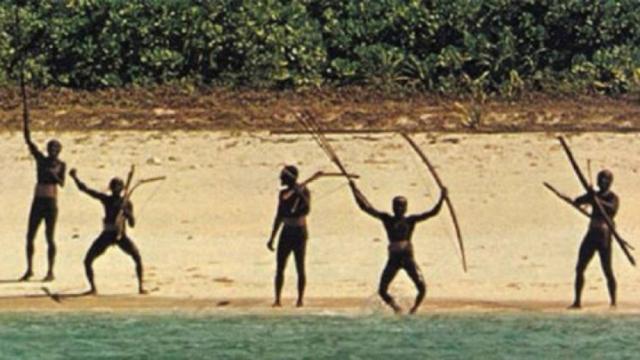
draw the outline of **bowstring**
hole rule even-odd
[[[332,163],[338,161],[334,150],[328,142],[328,140],[321,131],[320,127],[308,113],[296,115],[299,120],[300,125],[310,134],[312,138],[327,156]],[[336,187],[323,192],[316,197],[316,201],[321,200],[330,196],[342,189],[348,183],[342,183]]]
[[[335,151],[324,134],[320,125],[312,115],[308,111],[302,116],[298,116],[302,124],[308,132],[310,132],[314,139],[327,155],[331,161],[335,163],[341,170],[344,168]]]
[[[158,193],[163,186],[164,181],[158,181],[158,183],[148,197],[146,197],[140,208],[139,212],[138,210],[139,215],[143,215],[144,211],[150,202]]]
[[[347,186],[347,183],[342,183],[337,186],[328,190],[326,190],[321,193],[316,197],[316,201],[318,201],[326,198],[336,193],[343,188]]]

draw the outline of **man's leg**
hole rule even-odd
[[[27,268],[24,274],[20,279],[22,281],[26,281],[30,279],[33,275],[32,264],[34,252],[34,242],[37,231],[40,224],[43,219],[42,209],[40,207],[36,202],[35,198],[30,211],[28,223],[28,228],[26,238],[26,252]]]
[[[389,258],[381,276],[378,292],[383,301],[393,309],[395,313],[401,313],[401,308],[397,304],[393,298],[388,292],[388,287],[400,268],[400,264],[397,258],[396,260],[397,255],[390,253]]]
[[[588,234],[583,241],[580,248],[579,253],[578,261],[576,267],[576,273],[574,289],[575,295],[574,301],[570,308],[573,309],[579,309],[581,306],[581,296],[584,285],[584,272],[595,253],[596,248],[593,244],[592,240]]]
[[[410,313],[413,314],[416,312],[423,300],[426,294],[426,285],[420,270],[412,255],[411,258],[407,259],[404,268],[408,275],[411,279],[416,287],[418,292],[415,299],[414,306],[411,308]]]
[[[117,242],[119,248],[132,257],[135,263],[137,279],[138,279],[138,286],[139,294],[145,294],[147,293],[143,286],[143,267],[141,257],[139,251],[133,242],[126,236],[125,236]]]
[[[57,206],[54,202],[49,209],[47,209],[44,219],[45,221],[45,234],[48,247],[48,271],[46,277],[42,280],[47,281],[51,281],[54,279],[54,275],[53,271],[55,262],[56,252],[56,247],[54,239],[55,229],[57,219],[58,211]]]
[[[87,292],[90,294],[96,294],[97,292],[95,285],[94,279],[94,275],[92,265],[95,259],[104,253],[108,246],[111,245],[111,239],[115,234],[102,233],[94,242],[91,246],[86,255],[84,261],[85,271],[87,279],[90,285],[90,290]]]
[[[294,257],[298,278],[298,293],[297,306],[302,308],[303,304],[304,295],[306,284],[305,257],[306,253],[306,236],[300,238],[295,246],[294,251]]]
[[[277,307],[281,306],[281,294],[284,282],[284,272],[288,258],[293,249],[290,240],[281,234],[278,244],[277,251],[277,259],[275,281],[275,300],[273,306]]]
[[[608,290],[610,298],[610,305],[615,308],[616,304],[616,293],[617,285],[612,266],[611,242],[609,241],[608,245],[602,247],[599,251],[599,255],[603,272],[606,278]]]

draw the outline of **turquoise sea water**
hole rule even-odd
[[[541,359],[640,359],[640,316],[610,315],[548,315],[534,314],[429,315],[413,317],[304,315],[300,316],[214,315],[165,314],[161,315],[127,314],[46,314],[20,313],[0,315],[0,359],[89,359],[93,358],[178,359],[381,359]]]

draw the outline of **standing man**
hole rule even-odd
[[[305,264],[305,258],[307,239],[306,217],[310,210],[310,193],[306,187],[297,183],[298,175],[298,169],[294,166],[289,165],[284,167],[280,175],[281,185],[286,186],[279,194],[277,211],[274,221],[271,235],[267,245],[269,250],[274,251],[274,240],[279,229],[283,224],[277,248],[277,262],[275,280],[275,299],[273,307],[281,307],[281,294],[284,281],[284,272],[288,258],[293,252],[298,278],[298,293],[297,306],[302,308],[306,283]]]
[[[114,178],[110,181],[109,186],[111,194],[105,194],[89,188],[82,182],[78,179],[76,170],[72,169],[69,174],[75,182],[79,190],[100,201],[104,207],[105,215],[103,222],[104,226],[103,231],[91,246],[85,257],[84,264],[87,278],[90,285],[90,290],[86,293],[92,295],[97,293],[92,265],[95,259],[104,253],[109,246],[116,245],[134,260],[138,282],[138,288],[139,294],[145,294],[147,293],[143,286],[143,268],[140,254],[137,248],[133,242],[126,234],[126,224],[134,228],[135,224],[135,219],[133,213],[133,206],[131,202],[124,198],[121,194],[124,188],[124,182],[119,178]]]
[[[26,241],[26,248],[27,268],[20,281],[28,281],[33,275],[32,261],[34,253],[34,242],[37,230],[43,219],[45,223],[45,235],[48,247],[48,270],[43,281],[51,281],[55,278],[53,270],[55,261],[56,249],[54,238],[55,227],[58,213],[57,200],[57,186],[63,187],[65,182],[66,164],[59,159],[59,155],[62,149],[61,143],[57,140],[53,139],[47,143],[47,157],[42,153],[32,141],[30,132],[28,111],[25,103],[23,117],[23,132],[25,141],[36,162],[37,174],[37,183],[29,217]]]
[[[387,304],[397,313],[403,311],[388,292],[388,287],[400,269],[404,269],[415,285],[418,292],[413,306],[410,311],[411,315],[415,313],[423,300],[426,293],[426,285],[415,259],[411,238],[416,224],[436,215],[440,210],[447,193],[446,188],[442,188],[441,198],[433,208],[423,213],[409,216],[405,216],[407,209],[407,201],[405,197],[399,196],[392,198],[393,215],[375,209],[356,186],[355,182],[350,179],[349,183],[358,206],[366,213],[380,220],[385,228],[389,242],[388,251],[388,260],[381,276],[378,292],[382,299]]]
[[[581,308],[581,296],[584,285],[584,271],[597,251],[600,259],[602,269],[606,278],[611,307],[616,307],[616,281],[612,267],[612,233],[598,207],[595,202],[597,196],[606,214],[612,221],[618,210],[619,202],[617,195],[610,190],[613,179],[612,173],[607,170],[603,170],[598,173],[597,180],[599,190],[596,192],[590,188],[586,194],[575,199],[574,204],[578,206],[590,205],[592,209],[591,219],[587,233],[584,238],[580,247],[577,265],[576,266],[575,289],[575,299],[570,308],[575,309]]]

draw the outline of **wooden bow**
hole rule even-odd
[[[606,212],[599,198],[594,193],[593,200],[594,198],[594,203],[597,209],[602,215],[605,222],[611,231],[614,238],[620,246],[630,263],[634,266],[636,265],[635,259],[631,254],[628,248],[628,244],[618,233],[613,222]],[[585,191],[592,194],[594,191],[583,174],[572,153],[568,145],[563,137],[559,136],[558,138],[570,162],[573,169]]]
[[[448,208],[455,230],[461,254],[462,264],[464,272],[467,272],[467,267],[464,244],[458,220],[452,203],[448,195],[444,200]],[[433,177],[436,183],[441,190],[445,187],[436,171],[435,168],[428,159],[424,153],[408,134],[402,132],[401,135],[409,144],[418,155],[426,166]]]
[[[132,165],[127,177],[124,190],[123,199],[117,214],[115,223],[116,223],[118,227],[118,231],[117,242],[123,238],[126,224],[125,223],[125,209],[130,200],[132,195],[136,189],[140,187],[141,185],[153,182],[165,180],[167,178],[164,176],[154,177],[152,178],[142,179],[138,181],[133,185],[132,184],[136,166]]]

